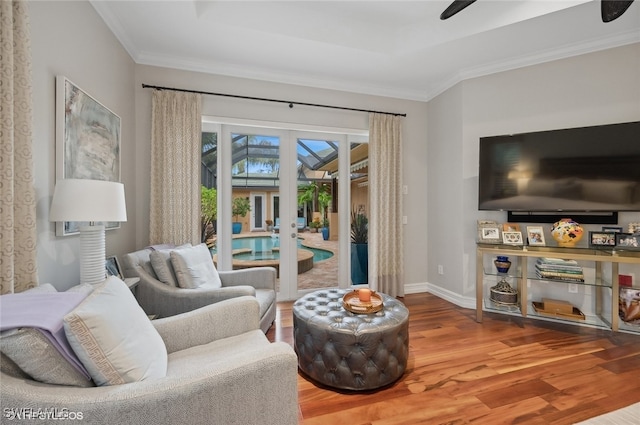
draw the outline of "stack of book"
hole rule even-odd
[[[584,276],[582,268],[575,260],[568,260],[552,258],[538,258],[536,265],[536,274],[538,278],[579,282],[584,282]]]

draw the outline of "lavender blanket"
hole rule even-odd
[[[58,350],[64,358],[68,360],[73,367],[90,379],[90,375],[75,354],[69,344],[64,331],[63,317],[77,306],[88,294],[68,292],[57,292],[55,293],[27,293],[9,294],[0,296],[0,331],[26,327],[36,328],[43,333]]]

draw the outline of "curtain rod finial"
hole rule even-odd
[[[289,108],[291,108],[291,110],[294,106],[294,104],[293,103],[289,103]]]

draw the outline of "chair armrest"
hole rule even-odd
[[[249,285],[257,289],[270,289],[275,290],[276,286],[277,272],[275,268],[271,267],[257,267],[253,268],[229,271],[219,271],[220,278],[222,282],[223,287],[228,287],[242,285]]]
[[[206,344],[213,341],[244,333],[253,330],[259,329],[259,303],[255,297],[244,296],[218,302],[192,311],[169,317],[152,321],[152,323],[164,341],[168,353],[183,350],[190,347]]]
[[[167,285],[153,277],[143,269],[137,270],[140,281],[136,288],[136,297],[139,303],[146,313],[156,315],[160,318],[172,316],[190,311],[210,304],[237,297],[248,295],[255,296],[255,288],[247,285],[210,289],[206,288],[185,289]]]

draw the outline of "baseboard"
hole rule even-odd
[[[435,285],[427,282],[405,284],[404,289],[405,294],[411,294],[428,292],[463,308],[474,309],[476,308],[476,302],[475,298],[465,297],[441,287]]]
[[[412,294],[429,292],[428,288],[428,284],[426,282],[424,283],[417,283],[405,284],[404,287],[404,293],[407,294]]]

